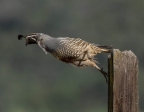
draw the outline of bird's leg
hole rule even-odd
[[[108,73],[103,70],[103,66],[99,71],[103,74],[106,80],[106,83],[108,83]]]
[[[106,83],[108,83],[108,73],[104,71],[103,72],[103,68],[104,67],[100,68],[96,65],[95,67],[102,73],[106,80]]]
[[[87,52],[87,57],[91,60],[93,57],[92,58],[91,53],[88,49],[86,52]]]
[[[84,54],[81,61],[79,61],[78,65],[82,64],[81,63],[82,60],[83,62],[86,55],[86,53],[84,53]]]
[[[106,80],[106,83],[108,83],[108,73],[103,70],[103,66],[102,68],[100,68],[95,64],[94,64],[97,69],[102,73]],[[87,58],[88,56],[89,60],[93,60],[93,62],[98,63],[96,60],[97,59],[92,58],[91,54],[89,50],[85,50],[87,51],[85,52],[82,59],[84,59],[84,58],[87,53]],[[80,66],[81,62],[81,60],[79,63]]]

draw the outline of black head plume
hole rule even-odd
[[[26,38],[22,35],[18,35],[18,40],[21,40],[22,38]]]

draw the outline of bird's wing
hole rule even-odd
[[[83,52],[85,52],[86,49],[89,45],[89,43],[85,41],[81,40],[83,39],[77,38],[72,38],[66,37],[68,38],[58,38],[59,44],[58,48],[54,50],[56,51],[52,53],[54,54],[52,55],[56,56],[54,57],[59,56],[56,58],[63,59],[65,58],[72,59],[79,57]]]

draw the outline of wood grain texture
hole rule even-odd
[[[138,106],[139,99],[138,90],[138,60],[135,54],[131,51],[124,51],[122,52],[117,49],[114,49],[113,52],[113,56],[112,54],[111,58],[113,61],[113,66],[111,65],[109,65],[110,67],[110,75],[109,90],[111,94],[109,101],[110,104],[111,102],[111,105],[109,104],[109,112],[137,112],[139,111]]]

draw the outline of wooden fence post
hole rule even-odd
[[[117,49],[114,49],[113,52],[108,58],[108,68],[109,76],[108,93],[108,112],[137,112],[139,111],[138,102],[139,104],[138,86],[138,60],[134,53],[131,51],[124,51],[122,52]]]

